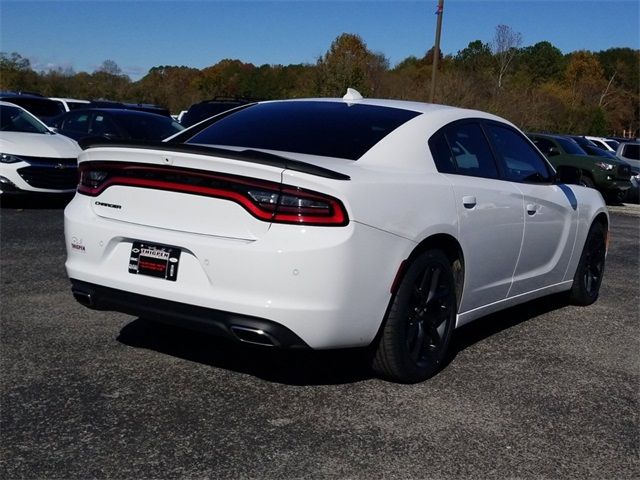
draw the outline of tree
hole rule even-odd
[[[363,40],[357,35],[344,33],[335,39],[332,43],[329,50],[317,61],[318,77],[318,90],[321,95],[336,96],[343,95],[349,86],[358,90],[364,95],[369,96],[374,94],[380,85],[383,75],[388,69],[388,61],[382,54],[374,53],[368,50]]]
[[[497,25],[492,43],[492,48],[498,67],[498,74],[497,83],[498,89],[502,89],[503,79],[512,61],[517,54],[522,41],[522,35],[518,32],[513,31],[508,25]]]
[[[5,90],[14,90],[18,91],[25,90],[37,90],[39,79],[38,74],[32,70],[29,59],[23,57],[19,54],[15,52],[8,54],[5,52],[0,52],[0,89]]]
[[[552,80],[556,80],[560,78],[564,70],[565,64],[564,56],[560,50],[549,42],[544,41],[521,49],[518,57],[518,61],[515,67],[519,72],[521,76],[526,78],[527,82],[536,85]]]
[[[454,58],[454,64],[458,68],[466,71],[470,71],[476,73],[480,73],[488,71],[492,67],[493,58],[490,45],[479,40],[476,40],[469,43],[467,47],[462,50],[458,51]]]
[[[103,62],[100,66],[96,71],[116,76],[122,75],[122,71],[115,61],[108,59],[103,61]]]

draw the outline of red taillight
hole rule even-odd
[[[224,199],[237,203],[255,217],[261,220],[280,223],[330,226],[343,226],[349,223],[346,211],[342,203],[336,198],[320,193],[278,183],[225,174],[204,172],[198,170],[116,162],[84,162],[79,165],[79,179],[78,192],[85,195],[94,196],[99,195],[108,188],[115,185],[164,190]]]

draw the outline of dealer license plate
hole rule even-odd
[[[176,282],[181,250],[176,247],[171,247],[135,241],[132,246],[131,250],[129,268],[129,273],[157,277]]]

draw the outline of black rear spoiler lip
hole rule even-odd
[[[168,152],[196,154],[235,160],[272,166],[336,180],[348,181],[352,178],[345,174],[329,169],[301,161],[273,154],[251,149],[237,151],[214,147],[186,144],[176,144],[161,142],[111,142],[100,139],[90,138],[81,140],[77,142],[84,151],[90,148],[129,148],[166,151]]]

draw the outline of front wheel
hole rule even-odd
[[[597,300],[604,272],[606,252],[606,239],[607,233],[603,223],[597,222],[592,225],[588,233],[586,241],[578,264],[569,298],[573,304],[583,306],[589,305],[593,303]]]
[[[433,249],[421,253],[410,265],[401,283],[389,309],[373,361],[373,370],[384,378],[404,383],[415,383],[429,378],[439,370],[445,357],[454,326],[457,310],[456,286],[450,259],[440,250]]]

